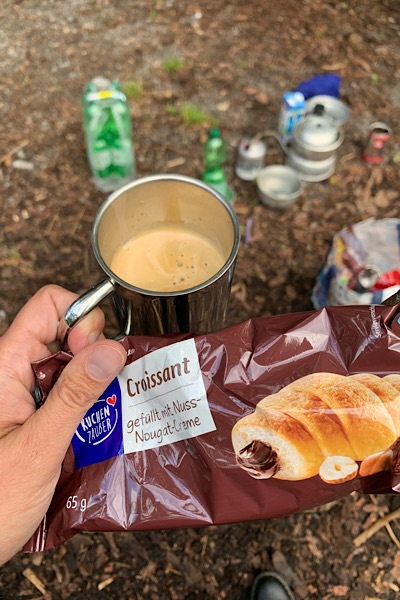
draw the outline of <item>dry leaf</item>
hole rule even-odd
[[[100,582],[97,587],[99,591],[103,590],[104,589],[110,585],[114,580],[114,577],[111,577],[107,579]]]
[[[349,591],[349,587],[345,585],[337,585],[332,588],[332,590],[333,594],[338,597],[344,597],[348,596]]]
[[[225,112],[229,110],[230,106],[231,106],[229,101],[225,101],[218,104],[217,105],[217,110],[221,112]]]

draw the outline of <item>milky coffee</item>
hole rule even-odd
[[[149,227],[136,234],[114,252],[110,266],[112,271],[122,280],[136,287],[150,291],[163,292],[174,292],[194,287],[209,279],[221,269],[226,261],[226,255],[217,240],[212,239],[183,222],[164,222]]]

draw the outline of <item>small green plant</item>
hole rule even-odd
[[[379,82],[379,75],[375,73],[371,73],[370,76],[370,81],[372,85],[377,85]]]
[[[321,39],[325,38],[327,31],[327,30],[326,26],[320,26],[322,27],[317,27],[314,32],[315,37],[319,39]]]
[[[180,71],[183,67],[184,65],[184,60],[178,57],[170,57],[164,60],[162,65],[164,69],[168,72],[172,73],[176,73]]]
[[[190,103],[185,103],[182,107],[181,112],[184,123],[186,126],[201,124],[211,120],[210,119],[209,115],[203,111],[198,107]]]
[[[20,261],[21,260],[21,256],[19,250],[16,248],[11,248],[8,253],[8,259],[11,265],[17,265]]]
[[[165,108],[165,110],[169,115],[174,116],[178,114],[178,109],[175,105],[171,104],[167,104]]]
[[[121,89],[128,99],[134,99],[138,98],[142,95],[143,91],[143,86],[142,81],[138,80],[129,80],[121,83]]]
[[[102,10],[99,13],[99,17],[101,22],[106,25],[108,25],[112,22],[112,18],[111,15],[106,12]]]

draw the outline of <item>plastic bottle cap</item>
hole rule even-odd
[[[209,137],[212,138],[220,137],[220,132],[218,128],[212,128],[209,133]]]
[[[107,78],[100,76],[96,77],[92,80],[92,81],[98,90],[107,90],[109,87],[111,83]]]

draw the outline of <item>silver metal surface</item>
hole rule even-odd
[[[264,166],[267,147],[265,143],[258,137],[246,138],[241,141],[238,148],[237,158],[235,166],[235,174],[241,179],[247,181],[253,181],[256,177],[258,173]]]
[[[68,335],[72,327],[74,326],[92,310],[103,300],[116,290],[117,286],[111,279],[104,279],[84,293],[68,308],[59,324],[57,337],[63,350],[68,348]]]
[[[373,287],[380,275],[379,268],[372,265],[366,265],[357,275],[356,280],[356,284],[354,290],[360,293],[368,292]]]
[[[349,121],[351,114],[351,109],[345,102],[335,97],[327,95],[316,95],[307,100],[306,106],[307,114],[313,113],[314,110],[317,105],[322,105],[324,108],[324,113],[335,121],[337,125],[343,125]]]
[[[272,208],[276,208],[280,209],[289,207],[295,202],[302,192],[303,185],[296,171],[289,166],[283,165],[272,165],[267,167],[258,173],[256,180],[259,197],[263,203]]]
[[[343,132],[334,123],[329,117],[308,115],[297,125],[294,131],[291,150],[301,157],[310,160],[318,161],[327,159],[334,155],[343,142],[344,138]]]
[[[221,328],[225,325],[231,286],[240,237],[239,224],[236,214],[228,202],[216,190],[199,180],[184,176],[167,174],[151,176],[136,180],[111,194],[100,207],[94,221],[92,232],[92,248],[97,261],[107,278],[86,293],[70,306],[65,316],[65,322],[70,327],[104,298],[110,294],[118,321],[121,335],[157,335],[184,332],[204,332]],[[212,239],[219,241],[226,257],[224,265],[213,277],[192,288],[175,292],[158,292],[141,289],[120,279],[110,268],[111,259],[116,249],[130,239],[137,229],[165,220],[201,223],[202,230]]]
[[[117,286],[111,279],[104,279],[80,296],[67,310],[64,316],[65,322],[69,328],[76,324],[79,320],[85,316],[103,300],[116,290]]]
[[[318,182],[326,180],[334,173],[336,162],[336,156],[334,154],[323,160],[316,161],[307,159],[299,155],[292,149],[287,156],[286,164],[295,169],[302,180],[308,182]]]

